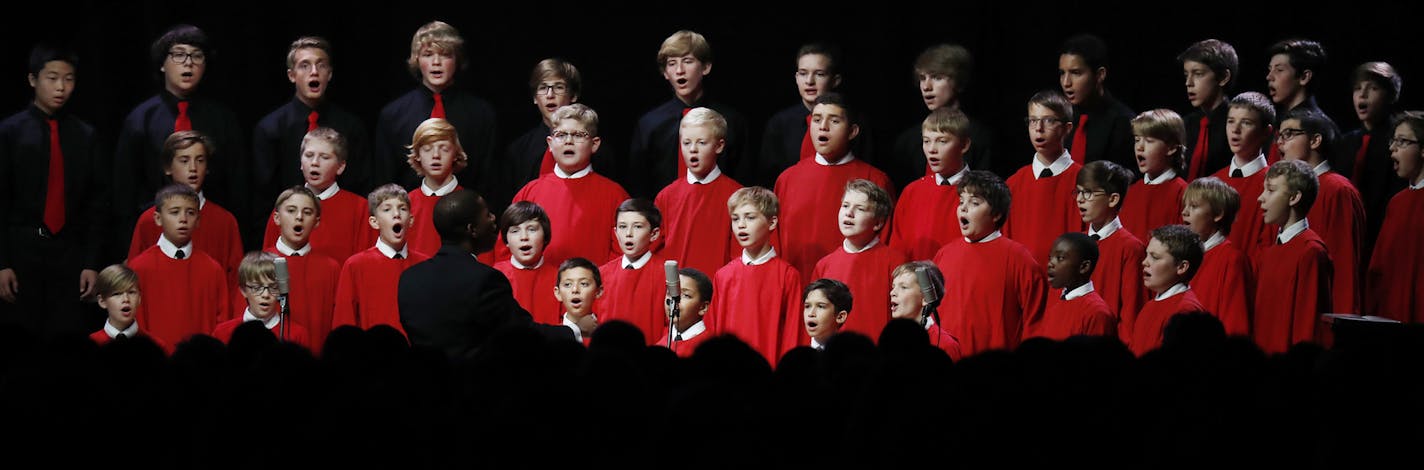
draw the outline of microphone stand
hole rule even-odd
[[[673,349],[674,335],[676,331],[676,323],[680,315],[680,304],[672,297],[668,297],[665,302],[670,311],[669,320],[669,325],[668,342],[667,346],[670,350]]]
[[[287,332],[289,320],[288,294],[279,293],[280,317],[278,339],[283,342],[287,341]]]

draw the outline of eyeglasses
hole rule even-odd
[[[1073,193],[1076,199],[1085,200],[1091,200],[1099,194],[1106,194],[1106,191],[1100,190],[1074,190]]]
[[[551,92],[555,95],[565,95],[568,91],[567,85],[562,83],[551,85],[541,85],[536,88],[536,93],[541,95],[550,93]]]
[[[1035,127],[1041,124],[1046,128],[1051,128],[1056,127],[1068,121],[1057,118],[1051,117],[1038,118],[1034,117],[1027,117],[1023,119],[1027,127]]]
[[[173,64],[182,64],[191,59],[192,63],[196,65],[204,64],[206,57],[204,53],[200,51],[195,52],[175,51],[168,52],[168,57]]]
[[[278,286],[274,285],[259,285],[247,284],[242,287],[251,294],[258,295],[264,295],[270,293],[277,293]]]
[[[1389,141],[1389,148],[1402,148],[1411,145],[1417,145],[1421,142],[1418,140],[1414,140],[1397,137],[1395,137]]]
[[[568,132],[559,131],[554,133],[550,136],[556,141],[566,142],[570,140],[576,143],[587,143],[591,137],[589,133],[584,131]]]
[[[1298,136],[1304,135],[1308,133],[1302,129],[1288,128],[1282,128],[1277,135],[1277,140],[1282,142],[1290,140]]]

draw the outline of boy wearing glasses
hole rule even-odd
[[[1369,294],[1365,296],[1365,314],[1384,316],[1411,323],[1424,323],[1424,302],[1419,301],[1418,292],[1424,292],[1424,273],[1417,268],[1424,263],[1424,244],[1419,244],[1420,220],[1424,213],[1424,172],[1424,149],[1419,141],[1424,138],[1424,113],[1409,111],[1396,117],[1390,147],[1396,173],[1409,186],[1392,198],[1388,207],[1366,276],[1366,283]]]
[[[274,261],[276,256],[268,253],[255,251],[247,254],[243,259],[239,268],[238,286],[246,302],[246,307],[239,316],[218,324],[211,335],[224,343],[228,343],[237,327],[246,322],[259,321],[281,341],[291,342],[310,349],[312,345],[307,329],[298,323],[282,317]]]
[[[1144,303],[1145,295],[1140,268],[1145,254],[1145,244],[1124,226],[1118,216],[1134,173],[1113,162],[1100,160],[1086,164],[1077,177],[1075,195],[1082,222],[1087,226],[1086,235],[1097,243],[1098,257],[1091,275],[1091,281],[1116,320],[1119,337],[1128,338],[1132,334],[1133,320]]]
[[[1072,106],[1064,95],[1058,91],[1046,90],[1035,94],[1028,102],[1028,115],[1025,119],[1030,140],[1035,150],[1035,154],[1030,164],[1023,167],[1007,180],[1007,185],[1016,203],[1013,211],[1005,211],[1004,235],[1024,245],[1031,253],[1040,266],[1046,265],[1051,246],[1056,237],[1066,232],[1081,232],[1083,228],[1082,217],[1075,206],[1073,198],[1077,176],[1082,167],[1064,147],[1064,140],[1073,130],[1074,124],[1070,119]]]
[[[151,49],[152,65],[160,74],[164,88],[156,95],[140,104],[129,113],[119,134],[113,164],[113,209],[121,227],[130,224],[149,206],[145,195],[155,193],[169,181],[160,165],[165,140],[175,132],[192,130],[202,132],[212,144],[212,159],[220,165],[207,180],[204,197],[223,203],[239,221],[250,230],[242,234],[246,245],[256,247],[262,224],[255,222],[246,195],[250,190],[246,147],[237,117],[228,107],[199,93],[211,52],[208,35],[192,25],[177,25],[154,42]],[[121,234],[116,249],[129,246],[129,239]]]
[[[558,108],[577,102],[581,92],[581,76],[578,69],[572,64],[559,58],[546,58],[537,63],[530,74],[529,87],[533,102],[542,117],[540,123],[510,143],[506,149],[502,164],[503,177],[487,188],[489,193],[486,198],[492,212],[501,212],[509,203],[515,192],[525,184],[553,171],[554,158],[546,139],[555,125],[551,118]]]
[[[629,197],[626,191],[617,183],[594,171],[590,160],[602,143],[598,133],[598,114],[583,104],[573,104],[558,109],[551,117],[554,127],[546,141],[555,160],[553,171],[525,185],[514,197],[514,201],[531,201],[543,208],[549,217],[551,232],[570,235],[557,238],[548,243],[544,258],[546,264],[558,265],[569,258],[580,257],[599,263],[610,260],[621,252],[616,247],[612,229],[616,224],[618,206]],[[496,261],[508,260],[511,254],[507,245],[502,239],[496,250]]]
[[[1255,264],[1262,246],[1273,243],[1259,214],[1260,206],[1257,201],[1264,185],[1267,160],[1263,152],[1263,146],[1269,145],[1274,130],[1275,110],[1266,96],[1256,92],[1246,92],[1233,97],[1228,104],[1227,132],[1228,142],[1233,154],[1230,164],[1213,175],[1235,189],[1240,197],[1241,205],[1231,225],[1232,229],[1227,238]]]
[[[1318,179],[1319,187],[1316,200],[1307,217],[1311,222],[1311,229],[1318,233],[1328,249],[1334,269],[1332,306],[1330,312],[1360,314],[1359,265],[1364,223],[1364,208],[1360,194],[1348,179],[1331,168],[1330,161],[1337,144],[1337,130],[1323,114],[1305,109],[1292,110],[1283,120],[1277,141],[1283,160],[1302,161],[1309,165]]]
[[[150,292],[150,301],[139,305],[138,319],[141,329],[164,343],[176,345],[192,334],[209,334],[218,322],[231,318],[232,312],[229,308],[229,282],[220,264],[202,250],[195,250],[192,237],[200,222],[199,194],[187,184],[172,184],[158,191],[153,202],[155,207],[154,222],[163,229],[156,244],[126,262],[139,278],[139,292]]]
[[[1074,162],[1080,164],[1100,160],[1110,160],[1126,168],[1133,168],[1132,133],[1130,120],[1136,113],[1105,91],[1105,82],[1108,77],[1108,51],[1103,39],[1084,33],[1067,39],[1061,47],[1058,63],[1058,80],[1063,93],[1072,106],[1075,114],[1063,117],[1074,122],[1073,133],[1069,134],[1071,154]],[[1048,248],[1029,245],[1036,252]]]

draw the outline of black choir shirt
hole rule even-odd
[[[1135,115],[1134,111],[1107,93],[1092,102],[1073,108],[1073,115],[1067,117],[1077,122],[1082,114],[1089,115],[1085,130],[1087,141],[1085,153],[1080,160],[1084,163],[1100,160],[1109,160],[1131,170],[1136,174],[1137,165],[1133,142],[1131,120]],[[1077,126],[1068,135],[1069,142],[1064,146],[1071,151],[1077,131]],[[1074,160],[1079,162],[1079,156],[1074,155]]]
[[[253,182],[255,207],[270,206],[280,192],[286,188],[305,183],[305,179],[301,171],[301,146],[308,127],[308,116],[313,109],[294,96],[290,101],[263,117],[256,126],[253,135]],[[366,128],[358,117],[329,101],[325,101],[317,106],[318,126],[331,128],[339,132],[346,142],[346,170],[336,179],[340,187],[358,194],[365,194],[375,187],[367,181],[370,156],[370,144]]]
[[[595,170],[617,181],[627,189],[631,197],[653,199],[660,190],[682,175],[677,174],[679,166],[679,131],[684,109],[706,107],[720,113],[727,121],[728,129],[724,151],[718,159],[718,164],[725,173],[737,175],[747,134],[745,121],[741,114],[727,105],[706,99],[706,93],[704,99],[690,105],[685,104],[675,97],[640,117],[635,128],[629,155],[610,172],[595,166]],[[777,175],[768,175],[773,181]]]
[[[902,131],[896,139],[892,150],[879,166],[898,188],[904,188],[917,179],[927,174],[927,162],[923,149],[923,120]],[[963,153],[963,161],[970,169],[994,172],[1005,179],[1020,167],[998,168],[992,158],[993,141],[992,132],[977,119],[970,118],[968,133],[971,144],[968,150]]]
[[[514,194],[526,184],[538,178],[544,155],[549,147],[546,139],[550,134],[550,128],[541,122],[508,144],[500,164],[503,177],[486,188],[489,193],[486,199],[492,213],[502,213],[502,209],[509,205]],[[595,160],[595,168],[600,170]]]
[[[13,268],[18,259],[24,257],[20,251],[34,248],[28,240],[38,236],[38,228],[44,224],[44,211],[49,172],[50,150],[49,115],[32,105],[0,122],[0,188],[0,264],[0,269]],[[65,223],[55,237],[64,253],[42,253],[46,256],[76,256],[83,269],[100,270],[105,263],[101,260],[99,250],[104,231],[104,204],[107,199],[102,192],[104,185],[99,179],[107,171],[97,166],[107,159],[100,158],[93,127],[61,109],[55,116],[58,124],[64,169]]]
[[[1374,131],[1367,131],[1362,127],[1346,134],[1342,140],[1345,158],[1338,163],[1332,162],[1332,170],[1348,175],[1354,172],[1354,160],[1358,153],[1365,135],[1370,135],[1369,145],[1366,150],[1365,161],[1359,175],[1351,175],[1350,179],[1360,193],[1365,211],[1365,233],[1362,240],[1362,250],[1359,257],[1361,266],[1368,266],[1369,259],[1373,253],[1373,246],[1379,234],[1388,205],[1393,196],[1406,187],[1407,182],[1395,174],[1388,142],[1392,139],[1394,129],[1388,122],[1374,123]]]
[[[1223,102],[1209,113],[1207,136],[1208,141],[1206,158],[1201,167],[1200,177],[1210,176],[1222,169],[1228,167],[1234,155],[1230,149],[1226,132],[1226,123],[1230,106],[1231,96],[1224,96]],[[1190,159],[1196,152],[1195,148],[1200,130],[1200,120],[1206,113],[1198,108],[1191,113],[1183,117],[1185,126],[1185,170],[1189,172],[1193,164]],[[1189,175],[1185,173],[1180,175],[1186,180]]]
[[[420,85],[386,105],[380,113],[375,131],[368,185],[375,187],[389,183],[396,183],[408,189],[416,188],[421,180],[408,163],[409,148],[415,129],[429,117],[434,106],[433,92],[425,86]],[[497,167],[492,160],[496,131],[496,117],[492,106],[485,100],[451,86],[441,93],[446,119],[455,127],[462,147],[468,157],[468,166],[455,174],[462,183],[483,193],[491,180],[498,176],[491,169]]]
[[[776,113],[768,120],[762,137],[760,154],[755,162],[745,162],[742,166],[742,173],[734,179],[752,186],[773,187],[778,174],[799,162],[801,149],[808,128],[807,119],[811,112],[800,102]]]

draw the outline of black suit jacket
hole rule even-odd
[[[457,245],[446,244],[431,258],[407,269],[401,274],[398,290],[398,301],[401,323],[413,345],[433,347],[443,351],[452,359],[466,358],[474,354],[496,330],[508,326],[529,326],[537,328],[548,337],[574,339],[573,330],[563,326],[534,324],[529,313],[519,306],[512,294],[511,285],[502,273],[476,260],[473,255]]]

